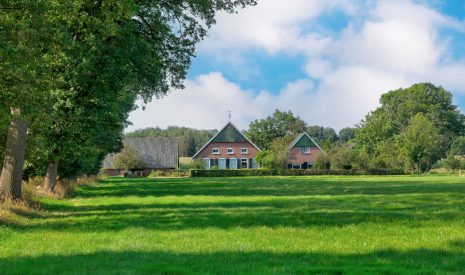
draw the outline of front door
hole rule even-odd
[[[206,170],[210,170],[211,168],[210,164],[210,160],[209,158],[205,158],[203,159],[204,163],[204,167]]]
[[[229,168],[232,169],[237,169],[238,165],[237,167],[237,158],[232,158],[231,157],[230,162]]]
[[[220,158],[218,161],[218,168],[221,169],[226,169],[226,159],[224,158]]]

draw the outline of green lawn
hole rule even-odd
[[[200,178],[125,179],[111,178],[92,186],[81,188],[74,199],[43,201],[44,211],[34,215],[18,212],[19,217],[14,224],[0,227],[0,274],[110,273],[179,274],[191,273],[214,274],[308,273],[331,274],[351,273],[355,274],[374,273],[392,274],[403,273],[446,273],[465,274],[465,177],[442,176],[323,177]]]

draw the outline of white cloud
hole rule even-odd
[[[465,83],[462,79],[465,74],[465,61],[452,59],[449,50],[451,41],[441,33],[443,27],[459,32],[464,32],[464,24],[456,19],[445,16],[430,7],[408,1],[378,1],[372,6],[370,1],[328,1],[290,0],[285,2],[278,0],[262,0],[257,7],[247,9],[236,15],[221,15],[209,38],[201,45],[200,54],[212,54],[239,70],[243,67],[253,78],[256,68],[243,59],[241,54],[251,48],[261,49],[274,55],[302,54],[307,59],[302,70],[308,74],[308,79],[296,79],[278,91],[257,91],[243,90],[240,86],[225,79],[221,73],[211,73],[187,81],[185,91],[175,91],[167,97],[149,104],[146,112],[138,111],[132,113],[130,119],[136,125],[130,129],[152,126],[180,125],[199,128],[220,128],[227,120],[227,110],[234,110],[233,119],[239,127],[246,128],[250,121],[270,115],[274,109],[291,110],[310,124],[330,126],[338,129],[355,124],[378,105],[380,95],[387,91],[422,81],[432,82],[456,93],[465,91]],[[318,30],[305,30],[302,26],[305,22],[316,20],[323,11],[336,8],[355,18],[341,33],[323,33]]]
[[[238,126],[242,127],[246,127],[251,119],[262,116],[263,108],[254,105],[252,91],[241,90],[239,86],[226,80],[220,73],[211,73],[206,75],[202,75],[193,80],[189,80],[185,82],[186,90],[174,91],[165,97],[147,104],[145,111],[139,109],[131,113],[129,120],[135,124],[127,129],[127,132],[138,128],[153,127],[157,126],[164,127],[172,125],[183,126],[205,129],[211,129],[218,128],[224,125],[228,118],[228,109],[233,111],[234,120],[238,122]]]

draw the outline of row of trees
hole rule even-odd
[[[360,157],[369,159],[374,166],[389,168],[403,168],[419,172],[428,170],[439,160],[449,155],[461,155],[465,149],[462,142],[465,134],[465,116],[452,101],[453,95],[441,87],[437,87],[429,83],[418,83],[406,89],[393,90],[381,96],[380,106],[368,115],[358,126],[354,140],[356,152]]]
[[[338,135],[333,128],[314,125],[309,126],[306,122],[293,114],[292,111],[284,111],[276,110],[273,114],[263,119],[257,119],[250,123],[249,129],[244,132],[255,144],[261,148],[266,150],[270,148],[276,139],[288,137],[294,137],[305,131],[319,144],[324,147],[329,149],[334,144],[338,142],[346,143],[346,142],[355,137],[355,128],[351,128],[349,127],[341,129]]]
[[[441,87],[437,87],[429,83],[418,83],[406,89],[395,90],[382,95],[379,108],[368,114],[355,128],[346,128],[341,130],[338,137],[330,128],[307,127],[304,122],[290,112],[283,112],[277,111],[270,117],[252,122],[248,131],[253,141],[262,145],[266,150],[258,156],[262,165],[275,168],[285,168],[287,163],[287,146],[296,135],[304,130],[316,139],[326,152],[319,158],[314,167],[318,169],[366,169],[375,168],[402,169],[406,171],[414,171],[418,173],[429,170],[435,165],[455,169],[464,165],[461,157],[465,156],[465,116],[452,102],[452,94]]]
[[[0,152],[4,160],[0,180],[0,196],[4,199],[20,199],[24,166],[28,174],[46,175],[46,187],[53,191],[57,175],[68,177],[95,172],[104,156],[109,152],[117,151],[121,148],[122,132],[127,123],[128,113],[135,108],[135,101],[139,98],[146,102],[155,97],[164,96],[172,87],[181,88],[197,43],[204,38],[209,27],[215,23],[215,13],[220,10],[233,12],[238,8],[255,4],[254,0],[165,1],[159,0],[100,1],[86,0],[56,1],[52,0],[7,0],[0,3],[0,117],[0,141],[7,145]]]
[[[309,126],[291,111],[284,111],[276,110],[273,114],[264,119],[256,120],[250,123],[249,129],[243,132],[258,146],[266,150],[273,146],[273,142],[277,139],[282,138],[289,139],[289,137],[294,137],[304,131],[308,133],[314,138],[316,142],[329,149],[334,143],[345,143],[355,137],[355,128],[344,128],[340,130],[338,135],[333,128],[314,125]],[[180,156],[191,157],[209,141],[217,132],[217,130],[200,130],[191,128],[174,126],[170,126],[165,129],[158,128],[160,127],[140,129],[126,134],[126,137],[178,137]]]

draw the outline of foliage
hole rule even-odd
[[[369,159],[368,164],[369,167],[374,168],[399,169],[403,169],[405,166],[405,159],[400,152],[400,144],[392,139],[390,139],[382,143],[379,143],[376,148],[375,153],[370,156],[366,151],[359,151],[357,152],[359,156],[364,155],[366,159]]]
[[[449,155],[454,155],[465,156],[465,136],[459,136],[455,138],[452,143],[449,150]]]
[[[3,1],[0,7],[0,30],[2,39],[0,43],[0,113],[1,117],[12,107],[23,109],[30,128],[28,142],[32,140],[32,146],[28,146],[28,165],[31,174],[44,174],[43,168],[49,163],[59,162],[59,176],[70,177],[85,173],[94,173],[106,153],[118,151],[121,147],[122,132],[126,125],[129,112],[135,108],[135,102],[138,97],[145,102],[164,95],[172,88],[181,88],[194,53],[196,44],[207,35],[207,31],[215,22],[215,14],[220,11],[234,13],[236,9],[255,4],[254,0],[225,1],[221,0],[181,2],[156,1],[25,1]]]
[[[400,145],[400,152],[405,158],[408,164],[418,172],[430,169],[432,164],[439,160],[443,151],[444,153],[443,137],[440,133],[438,128],[425,116],[423,114],[419,113],[412,118],[409,124],[399,137],[398,141]]]
[[[179,160],[179,170],[181,170],[183,171],[192,169],[194,165],[193,162],[192,158],[188,157],[180,157]]]
[[[437,87],[429,83],[418,83],[406,89],[393,90],[381,96],[381,106],[374,111],[368,114],[355,131],[356,135],[354,139],[357,153],[366,154],[371,160],[369,164],[372,167],[403,167],[410,169],[414,167],[417,171],[430,169],[432,164],[445,155],[449,149],[448,145],[459,136],[463,136],[465,129],[465,117],[452,102],[452,94],[441,87]],[[426,127],[421,126],[419,120],[425,123]],[[438,139],[434,143],[430,135]]]
[[[299,118],[300,117],[294,115],[291,111],[286,112],[286,111],[275,110],[272,116],[268,116],[267,118],[258,120],[257,119],[250,123],[249,128],[245,133],[256,145],[262,149],[270,149],[272,142],[278,138],[283,138],[287,136],[295,136],[304,131],[306,125],[304,121]]]
[[[328,154],[331,166],[331,169],[343,169],[347,170],[352,169],[353,166],[356,161],[356,157],[350,145],[337,145],[332,148],[331,149]]]
[[[449,172],[455,170],[460,170],[465,169],[465,161],[462,157],[458,157],[454,155],[449,154],[447,157],[437,161],[432,167],[434,169],[438,169],[443,168],[448,170]]]
[[[193,161],[192,165],[192,169],[205,169],[206,167],[205,168],[205,163],[201,160],[195,160],[197,161]]]
[[[312,169],[321,170],[325,170],[330,169],[331,164],[330,161],[330,160],[327,154],[319,154],[312,167]]]
[[[333,128],[314,125],[315,126],[310,126],[306,127],[305,131],[321,146],[323,146],[325,142],[329,142],[331,144],[337,141],[338,140],[338,136]]]
[[[155,170],[151,172],[148,177],[152,178],[157,177],[161,177],[165,176],[165,175],[164,171],[159,170]]]
[[[123,169],[126,171],[130,171],[128,170],[139,168],[137,169],[146,168],[147,166],[144,162],[139,154],[139,153],[129,146],[125,146],[119,153],[115,155],[114,160],[114,166],[119,169]]]
[[[345,127],[347,128],[342,128],[339,132],[338,137],[338,141],[340,141],[342,143],[347,143],[351,140],[355,138],[356,132],[355,134],[355,130],[356,128]]]
[[[283,169],[287,169],[287,160],[288,162],[290,152],[289,151],[289,145],[295,137],[293,136],[285,136],[287,137],[277,138],[271,143],[270,147],[271,163],[274,165],[270,168],[279,169],[277,170]]]
[[[277,169],[259,168],[261,169],[244,169],[204,170],[192,169],[190,176],[193,177],[236,177],[259,176],[308,176],[331,175],[405,175],[404,171],[400,169],[332,169]]]
[[[270,169],[276,166],[276,163],[275,158],[273,152],[268,150],[263,150],[265,151],[258,152],[256,156],[256,160],[258,164],[259,163],[261,167],[266,168],[270,168]]]

